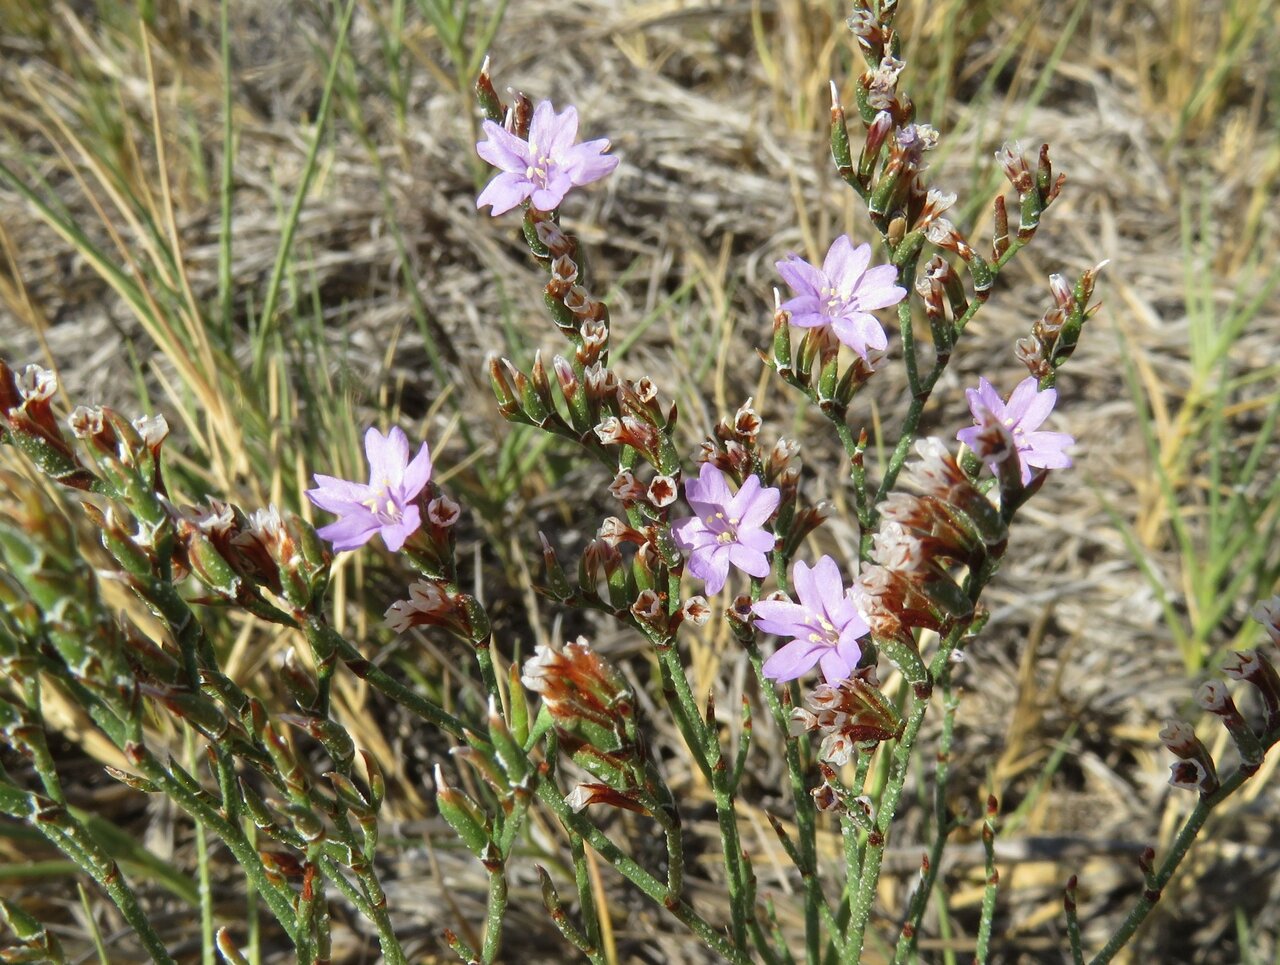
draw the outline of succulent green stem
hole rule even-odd
[[[686,900],[671,898],[666,884],[648,872],[584,817],[571,809],[557,788],[547,779],[538,780],[536,795],[559,819],[565,827],[581,837],[600,853],[605,860],[655,902],[665,907],[671,914],[688,927],[709,948],[734,965],[750,965],[751,961],[747,954],[729,943],[717,928],[700,916]]]

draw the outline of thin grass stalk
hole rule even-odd
[[[316,171],[320,148],[327,128],[332,96],[357,0],[348,0],[343,13],[316,115],[314,135],[302,170],[299,184],[282,227],[282,234],[260,312],[260,328],[257,339],[260,345],[272,327],[280,293],[304,203]],[[253,375],[255,382],[261,375],[261,354],[256,350],[254,354]]]
[[[100,965],[110,965],[106,949],[106,944],[93,912],[87,891],[81,882],[76,883],[77,896],[86,921]]]
[[[152,136],[156,153],[156,167],[161,195],[161,212],[167,232],[167,250],[175,279],[185,302],[185,311],[179,311],[188,331],[188,338],[198,358],[200,368],[212,378],[218,370],[214,360],[206,328],[200,315],[200,305],[193,291],[187,271],[175,214],[168,168],[168,161],[161,121],[158,84],[155,75],[148,30],[144,26],[140,30],[140,46],[142,50],[152,118]],[[222,395],[218,393],[218,402],[224,401]]]
[[[448,386],[451,381],[445,366],[445,358],[436,339],[446,334],[438,323],[433,325],[430,313],[413,270],[414,261],[399,221],[399,207],[389,191],[385,165],[376,145],[362,128],[360,135],[370,161],[378,174],[379,192],[383,203],[387,227],[396,248],[404,289],[409,294],[411,311],[434,375],[442,386]],[[450,403],[459,416],[458,427],[469,452],[475,455],[480,447],[466,419],[466,409],[458,394],[450,392],[449,397]],[[482,489],[490,486],[489,469],[481,462],[475,462],[473,467]]]
[[[229,11],[231,0],[220,0],[219,7],[220,51],[222,73],[223,147],[219,191],[219,219],[218,282],[217,294],[221,338],[224,351],[230,344],[234,297],[232,274],[232,255],[233,203],[235,179],[235,134],[233,113],[234,109]]]

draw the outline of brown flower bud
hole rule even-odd
[[[645,497],[647,490],[643,483],[639,482],[631,470],[625,469],[620,471],[608,488],[611,495],[626,505],[630,505]]]
[[[705,597],[696,595],[684,600],[678,612],[680,621],[689,623],[694,626],[701,627],[707,623],[711,615],[711,609]]]
[[[678,496],[678,483],[674,477],[665,475],[657,475],[651,482],[647,491],[648,500],[655,508],[664,508],[672,504]]]
[[[436,581],[418,580],[409,586],[409,599],[395,602],[385,612],[386,625],[397,633],[404,633],[413,627],[438,626],[448,630],[467,640],[474,639],[477,628],[474,624],[472,611],[465,594],[451,591],[442,583]]]

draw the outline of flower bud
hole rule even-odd
[[[559,651],[540,645],[524,667],[522,680],[527,688],[541,695],[545,707],[552,718],[561,747],[573,757],[574,761],[605,784],[601,786],[588,785],[575,801],[580,808],[601,799],[616,806],[629,807],[622,800],[669,801],[669,793],[652,767],[635,720],[636,701],[623,676],[591,649],[585,638],[580,637]],[[614,791],[622,797],[614,800]]]
[[[647,491],[647,497],[650,504],[659,509],[669,506],[678,498],[678,482],[676,478],[666,475],[657,475],[651,482]]]
[[[1195,695],[1195,700],[1202,708],[1218,717],[1231,735],[1246,766],[1256,766],[1261,763],[1264,753],[1261,743],[1240,713],[1225,684],[1216,680],[1209,680],[1200,686]]]
[[[1223,665],[1223,673],[1230,678],[1248,682],[1257,690],[1264,706],[1265,714],[1264,731],[1269,734],[1280,727],[1280,676],[1267,658],[1256,649],[1230,653]]]
[[[565,399],[572,406],[578,395],[579,383],[571,365],[567,359],[557,354],[553,359],[553,368]]]
[[[951,222],[947,218],[938,217],[929,223],[925,231],[926,237],[930,243],[942,249],[956,254],[966,261],[970,261],[975,254],[973,250]]]
[[[639,593],[630,608],[631,615],[638,623],[651,629],[661,635],[665,634],[668,624],[666,613],[662,598],[653,589],[645,589]]]
[[[865,144],[859,160],[858,177],[865,183],[869,183],[882,149],[894,125],[892,114],[886,110],[881,110],[875,116],[867,130]]]
[[[580,330],[581,344],[576,351],[576,359],[584,368],[598,361],[606,350],[608,345],[608,326],[601,320],[586,320]]]
[[[993,220],[992,259],[997,261],[1004,256],[1009,247],[1009,230],[1007,206],[1004,196],[1000,194],[993,200]]]
[[[483,813],[478,804],[462,791],[452,787],[446,782],[440,766],[435,764],[436,803],[440,814],[454,830],[467,848],[477,857],[483,856],[490,841]]]
[[[349,733],[339,724],[332,720],[307,714],[284,713],[279,715],[279,719],[303,731],[322,746],[329,755],[336,769],[341,773],[348,773],[355,757],[355,745]]]
[[[1015,142],[1013,145],[1005,144],[996,152],[996,159],[1005,174],[1020,197],[1024,196],[1032,189],[1034,182],[1031,172],[1023,155],[1021,145]]]
[[[1170,765],[1170,785],[1177,788],[1196,791],[1203,796],[1209,796],[1216,792],[1220,785],[1215,772],[1208,770],[1198,760],[1179,760]]]
[[[1251,613],[1252,617],[1260,623],[1270,638],[1273,644],[1280,646],[1280,594],[1265,601],[1259,601]]]
[[[471,598],[464,594],[451,590],[440,581],[418,580],[409,586],[409,599],[395,602],[385,612],[386,625],[396,633],[403,633],[412,627],[439,626],[469,641],[483,639],[488,629],[477,624]]]
[[[498,409],[504,417],[510,419],[522,412],[520,401],[508,378],[506,370],[512,369],[511,364],[504,359],[500,360],[496,355],[490,355],[487,362],[491,385],[498,402]]]
[[[534,228],[537,238],[546,248],[552,257],[567,256],[573,253],[574,245],[570,237],[563,232],[559,225],[550,220],[537,220]]]
[[[646,497],[648,490],[642,483],[638,481],[632,471],[628,469],[622,469],[617,475],[608,488],[611,495],[620,501],[626,506],[630,506],[641,499]]]
[[[684,600],[678,612],[679,621],[688,623],[696,627],[704,626],[709,620],[711,613],[711,609],[705,597],[697,595]]]
[[[36,365],[28,365],[21,374],[16,374],[0,359],[0,439],[8,438],[31,459],[42,472],[63,484],[87,491],[93,486],[94,477],[81,463],[63,434],[52,411],[51,400],[58,387],[55,374]]]
[[[606,784],[596,783],[579,783],[565,798],[566,804],[577,813],[594,804],[603,804],[646,815],[650,813],[648,809],[627,795],[618,791]]]

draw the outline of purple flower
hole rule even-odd
[[[610,148],[608,139],[599,139],[577,144],[578,114],[572,105],[558,115],[550,101],[541,101],[534,110],[527,140],[520,139],[500,125],[487,120],[482,124],[486,139],[477,144],[477,154],[502,172],[491,180],[477,199],[477,207],[491,205],[493,217],[507,212],[527,200],[538,210],[551,211],[558,207],[572,187],[584,185],[605,177],[618,165],[618,158],[602,154]]]
[[[870,311],[895,305],[907,296],[907,290],[895,284],[898,270],[892,265],[881,265],[868,270],[871,253],[870,245],[864,244],[854,248],[848,235],[842,235],[833,242],[820,269],[792,254],[775,264],[779,273],[797,295],[780,306],[791,314],[790,325],[804,328],[830,325],[839,340],[865,360],[871,350],[882,351],[888,346],[885,331]]]
[[[849,677],[856,668],[862,652],[857,640],[869,633],[869,627],[856,605],[853,588],[845,590],[839,567],[831,557],[823,555],[811,570],[803,561],[797,561],[793,571],[793,582],[799,601],[766,599],[754,603],[755,626],[763,631],[792,639],[776,651],[762,666],[764,677],[779,681],[794,680],[819,664],[826,682],[833,685]]]
[[[1050,431],[1037,431],[1056,404],[1056,389],[1038,390],[1037,380],[1031,376],[1019,383],[1006,403],[986,379],[980,377],[978,388],[965,390],[976,426],[960,430],[956,438],[971,449],[996,472],[995,464],[1006,456],[1001,444],[992,441],[1002,434],[991,432],[993,420],[1012,438],[1021,471],[1021,480],[1024,486],[1031,481],[1033,468],[1051,469],[1068,468],[1073,464],[1064,450],[1076,442],[1069,434]]]
[[[317,473],[314,477],[318,487],[305,493],[313,504],[340,517],[337,521],[319,529],[317,534],[332,542],[336,551],[353,550],[367,543],[375,533],[380,533],[389,551],[400,551],[407,538],[420,527],[420,510],[414,501],[430,480],[432,465],[427,445],[423,443],[416,456],[410,462],[408,439],[400,428],[394,426],[385,437],[372,426],[365,434],[365,449],[370,468],[369,484],[356,483]]]
[[[749,476],[735,495],[730,491],[724,473],[713,464],[705,461],[701,467],[699,479],[685,483],[685,496],[696,515],[675,521],[672,530],[675,541],[689,556],[689,572],[705,582],[706,595],[716,594],[724,587],[731,564],[749,575],[762,578],[768,575],[770,568],[766,554],[773,549],[776,537],[762,527],[777,508],[781,494],[777,488],[763,488],[757,475]]]

